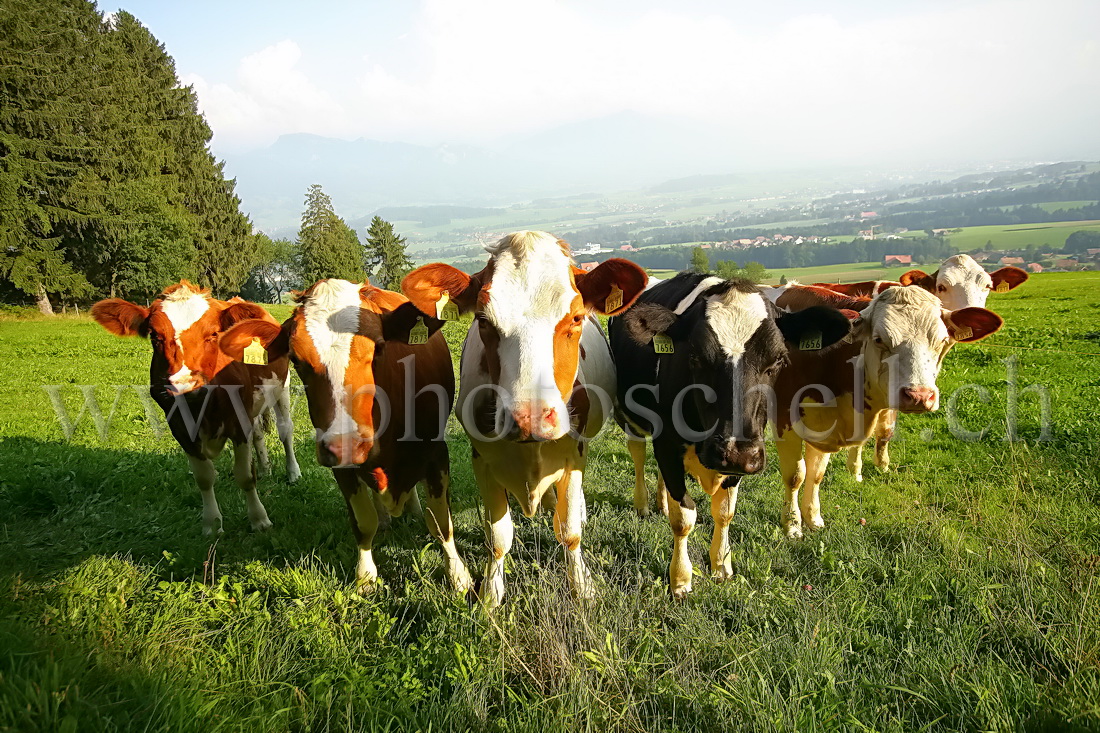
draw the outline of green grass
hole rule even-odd
[[[342,501],[328,470],[316,466],[303,399],[295,405],[302,482],[284,486],[277,442],[271,439],[274,475],[260,484],[275,530],[252,534],[224,455],[218,487],[227,532],[214,544],[200,537],[200,501],[182,455],[166,433],[157,437],[133,392],[119,400],[111,432],[102,441],[87,416],[66,442],[41,385],[58,385],[70,410],[79,404],[78,384],[98,384],[104,410],[111,404],[107,385],[145,383],[149,348],[142,341],[116,339],[83,317],[0,321],[0,461],[0,730],[255,730],[603,730],[1086,730],[1100,728],[1100,497],[1096,397],[1100,381],[1100,277],[1096,272],[1035,275],[1025,286],[992,301],[1008,325],[989,341],[951,351],[940,383],[947,399],[964,383],[987,388],[988,402],[971,389],[959,401],[965,427],[989,426],[985,439],[965,443],[949,435],[946,412],[902,418],[893,450],[897,470],[884,474],[871,467],[858,485],[835,459],[822,492],[827,528],[797,543],[782,539],[778,524],[781,492],[775,467],[745,481],[732,531],[737,578],[719,585],[705,577],[710,511],[699,491],[699,525],[691,539],[696,591],[683,603],[669,598],[666,576],[672,541],[664,518],[637,519],[631,507],[632,464],[616,427],[592,445],[585,487],[590,510],[583,545],[600,590],[590,603],[571,600],[549,517],[518,518],[505,604],[491,617],[453,597],[445,586],[439,552],[419,520],[396,519],[375,552],[384,587],[364,599],[352,594],[354,548]],[[452,423],[453,502],[459,550],[477,575],[486,557],[467,442]],[[1005,441],[1006,357],[1015,357],[1018,381],[1049,388],[1054,417],[1049,441],[1040,441],[1035,397],[1022,397],[1018,442]],[[448,324],[447,335],[457,351],[463,324]]]
[[[947,234],[948,242],[960,251],[968,251],[984,248],[988,242],[992,242],[993,249],[1006,250],[1021,249],[1033,244],[1042,248],[1059,250],[1063,247],[1068,236],[1077,231],[1089,231],[1100,232],[1100,221],[1074,221],[1028,224],[982,226],[962,228],[959,232]],[[924,236],[924,231],[912,231],[907,236]]]

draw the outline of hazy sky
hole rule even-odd
[[[535,0],[425,0],[421,2],[255,2],[134,0],[122,6],[143,21],[175,57],[181,80],[194,85],[215,135],[214,152],[224,155],[268,145],[280,134],[300,131],[350,139],[361,137],[422,143],[465,142],[480,144],[627,110],[713,125],[743,144],[811,159],[930,154],[1035,158],[1100,157],[1100,0],[913,0],[794,0],[634,2]]]

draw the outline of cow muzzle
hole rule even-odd
[[[318,462],[323,466],[331,468],[351,467],[365,463],[373,445],[373,441],[357,434],[344,434],[330,437],[321,437],[318,441]]]
[[[555,406],[533,404],[529,403],[520,405],[513,409],[512,416],[514,427],[509,432],[507,437],[522,442],[555,440],[561,437],[568,431],[568,420],[563,418],[567,413]]]
[[[178,396],[193,392],[201,388],[206,385],[207,381],[201,373],[195,372],[191,372],[182,376],[174,376],[169,378],[168,390],[171,395]]]
[[[898,398],[898,411],[905,413],[922,413],[936,410],[938,394],[934,388],[920,386],[916,387],[903,387],[899,389]]]
[[[706,446],[700,457],[700,461],[705,467],[725,475],[749,475],[761,472],[766,467],[766,457],[764,444],[762,440],[731,440],[723,444],[719,443],[711,443]]]

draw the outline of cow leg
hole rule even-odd
[[[425,516],[419,495],[415,487],[413,487],[407,500],[404,509],[409,514],[414,517],[422,518]]]
[[[806,470],[806,484],[802,493],[801,506],[802,521],[807,528],[816,530],[825,526],[821,514],[819,493],[827,465],[832,454],[821,451],[807,443],[805,460]]]
[[[694,527],[696,519],[696,507],[686,488],[683,460],[683,447],[674,443],[670,444],[654,441],[654,451],[658,462],[658,466],[667,481],[668,503],[668,514],[673,537],[673,550],[670,566],[670,591],[675,598],[682,598],[691,591],[692,566],[688,553],[688,538]]]
[[[786,536],[790,539],[800,539],[802,535],[801,523],[802,519],[798,501],[799,492],[806,475],[806,466],[802,456],[802,440],[793,430],[789,430],[776,440],[776,451],[779,458],[781,476],[784,485],[785,493],[782,521]]]
[[[253,530],[260,531],[270,529],[272,525],[265,508],[260,500],[256,490],[256,474],[252,465],[251,446],[249,441],[234,444],[234,476],[245,497],[250,524]]]
[[[857,482],[862,482],[863,478],[862,473],[863,462],[862,457],[863,445],[859,445],[848,448],[847,466],[849,472]],[[878,447],[876,444],[876,456]]]
[[[510,514],[506,489],[492,477],[482,458],[476,456],[473,460],[473,467],[484,507],[486,512],[485,530],[489,545],[490,556],[484,574],[480,596],[485,606],[490,609],[500,606],[504,593],[504,561],[511,548],[513,537],[513,526]]]
[[[424,516],[429,532],[439,540],[443,549],[447,577],[453,588],[460,593],[464,594],[473,588],[473,580],[465,565],[458,554],[454,539],[452,517],[449,501],[449,470],[434,470],[430,471],[425,481],[427,492],[427,511]]]
[[[377,569],[373,557],[373,541],[378,531],[378,511],[374,498],[375,490],[360,481],[356,469],[334,469],[333,474],[345,499],[351,525],[357,543],[358,555],[356,569],[356,590],[361,594],[367,594],[378,577]]]
[[[554,520],[555,534],[565,550],[567,573],[574,595],[580,598],[591,598],[594,591],[590,573],[585,564],[580,546],[581,542],[582,528],[586,518],[586,513],[582,482],[583,471],[576,468],[566,470],[558,485],[558,500]]]
[[[668,502],[668,494],[663,475],[658,468],[656,492],[656,504],[658,511],[665,516],[669,515]]]
[[[731,549],[729,539],[729,526],[734,516],[738,494],[740,477],[719,477],[718,484],[711,495],[711,512],[714,523],[713,535],[710,552],[710,565],[713,578],[718,581],[726,580],[734,576],[731,558]]]
[[[645,517],[650,514],[649,503],[649,498],[645,482],[645,470],[646,444],[645,440],[633,440],[628,438],[627,443],[634,465],[635,473],[635,483],[633,497],[634,508],[639,517]]]
[[[287,382],[280,391],[275,403],[272,408],[275,417],[278,434],[284,449],[286,463],[287,483],[295,483],[301,476],[300,468],[295,455],[293,440],[293,425],[291,417],[291,406],[288,373]]]
[[[252,448],[254,453],[257,470],[257,476],[261,478],[269,476],[271,472],[271,467],[270,458],[266,442],[266,428],[269,419],[265,415],[257,418],[253,423],[251,434]]]
[[[896,426],[897,414],[896,410],[887,410],[878,415],[874,428],[876,440],[874,461],[876,466],[883,471],[888,471],[890,462],[889,453],[889,441],[893,438]]]
[[[188,455],[192,473],[203,500],[202,530],[204,535],[223,534],[223,522],[221,513],[215,496],[214,487],[217,475],[213,462],[207,458]]]
[[[542,509],[552,513],[555,512],[558,505],[558,495],[554,486],[550,486],[545,491],[540,501],[540,505]]]

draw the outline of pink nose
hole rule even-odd
[[[549,439],[554,435],[559,425],[559,412],[554,408],[533,409],[530,404],[519,405],[513,412],[513,418],[516,424],[521,440],[533,439]]]
[[[935,406],[937,395],[935,389],[924,387],[906,387],[899,390],[899,410],[903,412],[927,412],[932,410]]]
[[[334,466],[343,466],[363,463],[366,459],[366,450],[369,446],[357,435],[339,435],[324,441],[323,446],[328,451],[328,455],[323,456],[325,465]]]

